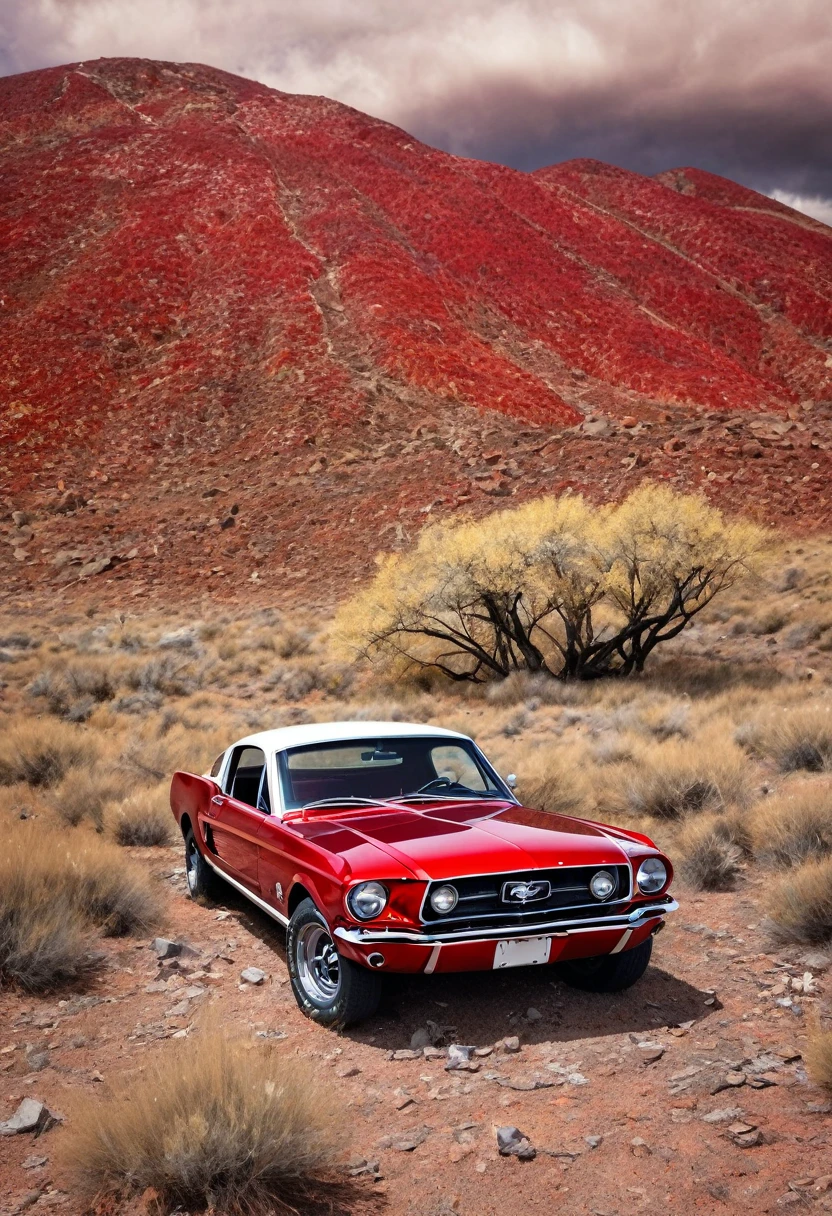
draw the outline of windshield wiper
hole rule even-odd
[[[343,796],[324,799],[307,803],[297,809],[304,810],[328,806],[337,806],[347,804],[359,804],[371,806],[376,806],[380,803],[389,800],[371,799],[352,796]]]
[[[449,792],[442,794],[423,793],[418,791],[406,794],[399,795],[397,799],[389,799],[385,801],[405,801],[426,800],[444,801],[462,799],[475,800],[493,798],[499,798],[505,800],[506,796],[497,791],[479,791],[471,790],[467,787],[460,787],[458,792]]]

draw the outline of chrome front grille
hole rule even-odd
[[[474,876],[431,882],[426,892],[421,915],[426,926],[458,929],[468,927],[484,928],[521,927],[544,921],[591,919],[596,916],[615,915],[631,898],[631,871],[628,865],[591,865]],[[429,902],[432,890],[445,885],[452,885],[458,892],[458,903],[450,913],[442,914],[435,911]],[[607,900],[600,901],[592,895],[589,885],[591,877],[601,869],[616,877],[616,888]],[[533,888],[526,902],[511,897],[513,890],[526,884]],[[549,884],[544,894],[539,891],[541,884]]]

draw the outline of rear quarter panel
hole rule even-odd
[[[172,812],[181,829],[183,817],[187,817],[191,824],[200,846],[204,848],[205,844],[202,822],[208,814],[211,798],[221,792],[219,786],[211,779],[185,772],[178,771],[173,775],[170,794],[170,803]]]

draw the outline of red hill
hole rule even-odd
[[[135,592],[257,577],[273,595],[287,586],[329,594],[432,511],[571,485],[604,495],[645,474],[704,485],[734,504],[751,499],[764,518],[811,510],[811,519],[827,519],[826,413],[832,396],[832,230],[761,195],[699,170],[681,168],[651,179],[592,161],[573,161],[528,174],[431,150],[402,131],[324,98],[287,95],[204,66],[104,59],[0,80],[4,174],[2,475],[11,548],[9,585],[17,595],[45,578],[72,581],[89,557],[112,560],[95,586],[129,577]],[[59,546],[72,546],[82,556],[55,562]]]

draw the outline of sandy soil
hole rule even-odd
[[[755,884],[726,895],[683,895],[682,907],[656,943],[653,967],[632,991],[613,997],[584,994],[563,987],[550,970],[391,980],[382,1009],[368,1024],[339,1035],[316,1026],[302,1017],[289,990],[282,930],[230,891],[222,903],[200,906],[187,900],[179,849],[139,852],[170,889],[166,934],[195,946],[200,956],[159,965],[149,940],[105,942],[107,965],[91,989],[43,999],[6,992],[0,998],[0,1117],[7,1118],[23,1097],[34,1096],[62,1115],[77,1091],[125,1085],[165,1039],[183,1031],[196,1034],[209,1007],[232,1030],[277,1039],[284,1051],[316,1059],[338,1094],[351,1128],[357,1193],[351,1211],[382,1211],[419,1216],[536,1216],[559,1211],[606,1216],[635,1212],[671,1214],[779,1211],[784,1205],[832,1211],[832,1102],[808,1081],[800,1059],[808,1022],[824,986],[824,956],[774,950],[760,927]],[[51,1162],[60,1126],[35,1140],[29,1135],[0,1138],[0,1210],[3,1216],[54,1207],[71,1216],[84,1208],[71,1179]],[[533,1161],[498,1156],[494,1128],[516,1125],[538,1150]],[[446,1043],[477,1045],[476,1072],[446,1072]],[[240,984],[240,971],[253,964],[268,973],[262,987]],[[424,1027],[440,1050],[411,1051],[411,1036]],[[816,977],[811,996],[798,991],[807,969]],[[509,1053],[498,1044],[508,1036],[519,1036],[521,1050]]]

